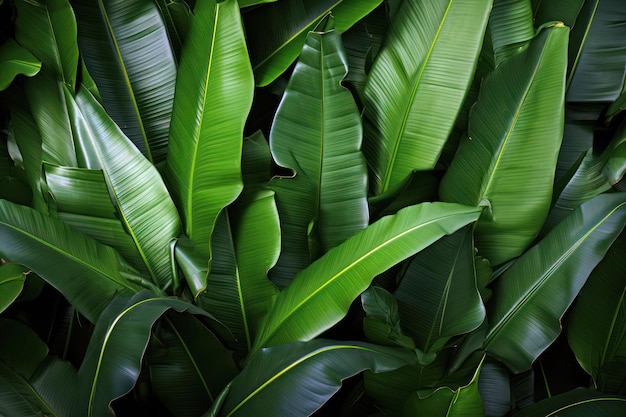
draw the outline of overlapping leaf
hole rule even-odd
[[[22,290],[28,269],[20,265],[14,264],[2,264],[0,267],[0,312],[4,311],[18,296]]]
[[[41,61],[38,59],[25,48],[24,48],[11,39],[1,45],[0,47],[0,91],[5,90],[17,75],[33,76],[39,72],[41,68]]]

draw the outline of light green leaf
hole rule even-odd
[[[495,266],[521,254],[536,236],[548,212],[552,195],[554,171],[563,133],[563,102],[567,44],[569,30],[560,24],[542,30],[527,49],[504,62],[484,80],[478,100],[471,113],[469,123],[469,135],[462,143],[441,183],[440,192],[442,200],[457,202],[462,204],[487,206],[476,225],[475,232],[476,245],[480,254]]]
[[[489,18],[489,27],[493,48],[495,55],[495,66],[499,65],[507,59],[519,52],[535,35],[535,31],[533,23],[533,12],[531,0],[494,0],[494,5]]]
[[[0,313],[3,311],[15,301],[21,292],[25,281],[28,269],[20,265],[14,264],[0,264]]]
[[[476,220],[481,209],[454,204],[438,203],[425,203],[405,208],[394,215],[383,218],[328,252],[297,275],[290,285],[278,295],[272,308],[265,316],[256,339],[253,351],[265,347],[298,340],[310,340],[342,319],[353,300],[368,287],[373,278],[387,269],[428,246],[440,238]]]
[[[12,38],[0,45],[0,92],[9,87],[14,78],[20,74],[31,77],[37,74],[41,68],[41,61],[34,56],[29,51],[18,44]]]
[[[388,191],[398,185],[414,170],[430,170],[435,166],[461,107],[475,69],[492,1],[408,0],[402,3],[391,24],[382,48],[373,65],[364,91],[365,123],[364,151],[370,170],[370,185],[373,193],[377,195]]]
[[[489,330],[483,346],[492,355],[504,362],[512,372],[517,373],[528,369],[536,358],[555,340],[561,329],[559,320],[572,302],[596,265],[603,257],[626,223],[626,195],[621,193],[600,195],[582,205],[550,232],[547,236],[518,259],[496,282],[492,298],[488,307]]]

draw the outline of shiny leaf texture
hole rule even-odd
[[[183,0],[158,0],[155,2],[158,7],[165,24],[173,53],[177,61],[180,61],[180,56],[191,22],[193,15],[189,5]]]
[[[20,265],[14,264],[0,264],[0,313],[10,306],[20,294],[22,290],[28,269]]]
[[[299,342],[263,349],[255,354],[246,367],[233,381],[220,415],[227,417],[236,416],[265,415],[302,417],[311,415],[339,390],[342,380],[367,369],[377,372],[389,371],[415,362],[414,355],[409,351],[356,342],[339,343],[322,339],[308,342]],[[287,391],[290,395],[283,395]]]
[[[222,209],[236,198],[242,187],[240,168],[244,123],[251,105],[253,88],[253,78],[246,49],[238,6],[236,0],[228,0],[223,2],[205,1],[197,2],[178,72],[175,100],[169,143],[169,157],[167,161],[166,178],[184,222],[185,232],[195,243],[200,252],[210,257],[210,239],[217,216]]]
[[[626,398],[604,394],[590,389],[578,388],[552,397],[538,402],[524,409],[514,416],[519,417],[585,417],[589,416],[608,417],[622,417],[626,411]]]
[[[476,220],[481,209],[454,204],[438,203],[425,203],[405,208],[394,215],[383,218],[328,252],[297,275],[290,285],[277,296],[273,306],[262,321],[253,351],[263,347],[300,340],[310,340],[339,321],[346,313],[352,301],[367,288],[374,277],[408,257],[423,249],[440,238]]]
[[[81,53],[90,74],[95,81],[108,113],[135,145],[151,162],[156,163],[164,160],[167,152],[167,144],[174,94],[176,74],[176,63],[162,18],[154,1],[148,0],[125,1],[121,0],[73,1],[79,27],[79,42]]]
[[[520,51],[525,44],[535,36],[535,29],[533,23],[533,13],[531,0],[494,0],[494,5],[490,15],[489,26],[493,48],[495,55],[495,64],[496,66]]]
[[[556,338],[560,331],[560,319],[582,287],[593,269],[600,261],[626,224],[626,194],[602,194],[583,204],[549,233],[546,237],[524,254],[496,281],[492,298],[487,306],[489,329],[484,344],[486,351],[502,361],[515,373],[528,369],[532,363]]]
[[[461,107],[475,69],[491,5],[492,0],[468,1],[439,0],[435,1],[407,0],[402,3],[390,27],[382,47],[373,65],[364,91],[365,123],[364,151],[370,170],[370,187],[375,195],[386,192],[399,184],[414,170],[430,170],[435,166]]]
[[[469,205],[487,205],[475,228],[476,245],[480,254],[495,266],[521,254],[537,235],[550,207],[554,171],[563,133],[563,102],[567,44],[569,30],[561,24],[542,30],[525,51],[514,56],[499,66],[484,80],[478,100],[470,114],[469,135],[462,143],[441,183],[440,192],[442,200]]]
[[[25,48],[24,48],[11,39],[0,45],[0,91],[4,90],[9,86],[16,76],[23,75],[31,77],[37,74],[41,68],[41,61],[38,59]]]

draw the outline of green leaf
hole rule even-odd
[[[240,165],[244,123],[251,105],[253,90],[253,77],[248,59],[238,7],[235,0],[228,0],[223,2],[205,1],[197,2],[186,46],[183,51],[177,79],[175,102],[169,141],[169,157],[167,161],[166,178],[183,219],[185,231],[201,253],[210,256],[210,239],[217,216],[221,210],[235,199],[242,189]]]
[[[251,59],[257,85],[266,86],[280,76],[297,58],[304,44],[308,32],[314,30],[318,23],[331,11],[335,19],[335,27],[340,33],[344,32],[378,6],[383,0],[287,0],[265,5],[244,14],[244,20]]]
[[[150,0],[137,0],[130,2],[122,0],[101,0],[89,2],[73,1],[79,26],[79,42],[81,53],[90,74],[96,83],[108,113],[135,145],[151,162],[156,163],[165,159],[175,86],[176,72],[176,62],[167,35],[166,29],[155,2]]]
[[[239,0],[239,4],[240,8],[248,7],[265,3],[269,3],[277,1],[278,0]]]
[[[114,250],[82,235],[59,221],[42,215],[34,210],[5,201],[0,200],[0,229],[3,239],[0,245],[0,257],[9,261],[25,265],[36,273],[57,289],[89,320],[94,323],[111,298],[118,292],[135,292],[136,286],[129,283],[121,273],[121,260]]]
[[[528,369],[532,363],[556,338],[560,331],[560,319],[574,299],[597,263],[601,260],[626,223],[626,194],[602,194],[582,205],[550,232],[547,236],[518,259],[496,282],[492,298],[488,307],[489,330],[483,346],[491,354],[502,361],[515,373]]]
[[[415,357],[410,351],[379,346],[357,342],[339,343],[321,339],[303,343],[299,342],[262,349],[251,360],[246,367],[233,381],[220,415],[228,417],[235,416],[267,415],[278,416],[309,416],[320,407],[340,389],[342,380],[368,369],[378,372],[389,371],[415,362]]]
[[[492,1],[408,0],[402,3],[388,31],[385,42],[372,67],[364,93],[365,117],[366,116],[364,150],[370,170],[370,183],[373,193],[377,195],[388,191],[400,183],[414,170],[430,170],[435,166],[461,107],[475,69]]]
[[[440,192],[442,200],[457,202],[462,204],[487,206],[475,228],[476,245],[480,255],[485,257],[495,266],[521,254],[536,236],[548,212],[552,195],[552,183],[563,131],[563,101],[568,29],[561,25],[555,25],[540,32],[527,49],[504,62],[484,80],[478,101],[471,112],[469,123],[469,135],[462,143],[441,183]]]
[[[495,66],[499,65],[507,59],[519,52],[535,35],[535,31],[533,23],[533,12],[531,0],[494,0],[494,5],[489,18],[489,29],[491,33],[491,38],[495,55]]]
[[[73,90],[76,86],[76,78],[78,63],[77,27],[73,11],[68,0],[19,0],[14,2],[17,10],[15,25],[15,37],[18,42],[41,60],[44,67],[51,71]]]
[[[336,30],[325,32],[310,32],[277,111],[270,134],[270,147],[276,163],[293,171],[296,177],[273,180],[283,233],[281,239],[281,257],[273,273],[273,278],[278,275],[287,282],[312,261],[367,226],[369,220],[367,202],[367,169],[361,151],[362,129],[360,115],[351,93],[340,84],[348,72],[347,62],[340,35]]]
[[[41,68],[41,61],[34,56],[25,48],[16,43],[13,39],[10,39],[0,46],[0,92],[9,87],[14,78],[20,74],[31,77],[37,74]]]
[[[20,265],[14,264],[0,264],[0,313],[12,304],[17,298],[21,292],[25,281],[28,269]]]
[[[339,321],[346,313],[352,301],[367,288],[374,277],[396,264],[426,247],[444,235],[449,234],[477,219],[480,209],[453,204],[439,203],[426,203],[406,208],[394,215],[383,218],[328,252],[315,262],[298,274],[289,286],[277,296],[272,308],[264,318],[255,341],[254,352],[260,348],[298,340],[310,340]]]
[[[575,0],[557,1],[559,2],[544,0],[532,0],[533,6],[533,11],[534,19],[537,25],[540,26],[548,22],[557,21],[561,21],[567,26],[572,27],[577,22],[577,18],[586,0]]]
[[[119,297],[112,301],[97,322],[84,359],[78,373],[81,389],[81,397],[86,415],[90,417],[110,416],[110,402],[129,392],[137,381],[142,361],[151,333],[152,326],[166,311],[173,310],[181,313],[186,312],[206,318],[218,325],[213,317],[200,308],[181,300],[170,298],[150,298],[150,293],[142,292],[129,299],[125,297]],[[221,335],[226,335],[223,329]]]
[[[571,391],[554,396],[527,407],[515,415],[515,417],[584,417],[588,416],[619,417],[623,416],[626,411],[626,398],[604,394],[590,389],[582,388],[578,388]]]
[[[582,367],[593,377],[596,386],[601,392],[622,394],[626,393],[624,382],[626,378],[626,316],[626,262],[624,255],[626,248],[626,235],[622,233],[608,251],[605,257],[592,272],[574,304],[568,326],[568,341]]]
[[[154,283],[163,288],[171,285],[172,275],[169,247],[169,241],[180,234],[180,222],[176,208],[158,171],[137,149],[112,120],[92,95],[84,88],[79,91],[74,99],[69,92],[66,96],[73,125],[82,144],[81,148],[89,159],[87,167],[91,169],[102,169],[111,196],[123,225],[134,241]]]
[[[568,66],[566,87],[569,88],[577,67],[580,61],[582,52],[585,44],[588,39],[589,32],[597,13],[600,0],[585,0],[577,17],[575,22],[573,24],[570,36],[570,41],[568,51]]]
[[[184,0],[159,0],[155,2],[160,11],[165,24],[172,49],[176,60],[179,61],[181,52],[190,26],[193,15],[191,9]]]

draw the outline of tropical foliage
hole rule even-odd
[[[626,416],[626,187],[622,180],[626,165],[626,8],[621,0],[168,0],[0,0],[0,415],[5,416],[473,416]]]

